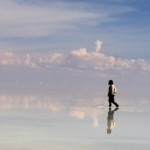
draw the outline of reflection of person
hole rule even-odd
[[[118,110],[120,108],[116,108],[113,110],[110,109],[112,108],[109,108],[107,120],[107,127],[108,125],[107,132],[109,134],[111,134],[112,129],[115,127],[114,112]]]
[[[111,107],[112,102],[116,107],[120,107],[119,106],[114,100],[115,92],[116,94],[117,90],[115,86],[116,85],[114,85],[112,80],[111,79],[108,83],[109,87],[108,92],[109,101],[108,99],[109,103],[109,107]]]

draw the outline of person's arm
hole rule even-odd
[[[112,86],[110,85],[108,89],[108,96],[110,96],[112,92]]]

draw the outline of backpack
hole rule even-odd
[[[114,95],[117,91],[117,90],[115,86],[114,87]]]

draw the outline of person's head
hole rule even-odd
[[[111,131],[113,131],[109,128],[107,128],[107,134],[111,134]]]
[[[112,85],[113,84],[113,80],[109,80],[108,85]]]

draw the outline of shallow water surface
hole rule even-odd
[[[1,96],[0,99],[0,144],[1,149],[6,150],[13,150],[11,149],[20,150],[51,150],[49,149],[56,150],[101,150],[150,150],[150,139],[149,128],[150,120],[149,118],[150,112],[149,108],[144,106],[142,107],[130,107],[128,106],[117,109],[114,108],[110,109],[106,107],[97,108],[98,101],[96,101],[92,104],[91,100],[72,100],[56,99],[50,96],[18,96],[14,96],[9,95],[5,96]]]

